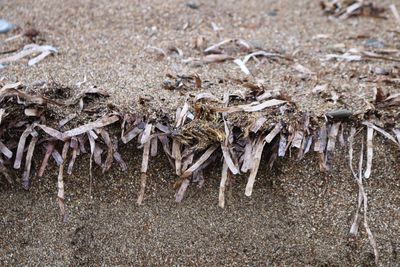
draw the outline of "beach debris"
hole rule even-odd
[[[213,31],[218,33],[220,31],[224,30],[224,28],[219,26],[214,22],[211,22],[211,26],[213,30]]]
[[[370,127],[367,127],[367,160],[366,169],[364,175],[365,178],[369,178],[371,174],[372,169],[373,151],[373,144],[374,128]]]
[[[297,63],[293,65],[293,69],[303,74],[308,75],[312,75],[316,73],[312,72],[309,68],[305,67],[302,65],[298,63]]]
[[[70,145],[69,141],[65,142],[62,151],[62,161],[63,161],[59,168],[59,171],[57,181],[58,194],[57,194],[60,211],[60,217],[62,222],[67,223],[68,219],[65,208],[65,197],[64,184],[63,177],[64,169],[67,157],[68,150]]]
[[[166,75],[167,79],[163,81],[163,88],[166,90],[189,90],[198,89],[202,88],[202,81],[199,75],[200,74],[195,73],[194,74],[188,75],[178,75],[168,74]]]
[[[230,174],[230,172],[228,166],[228,165],[224,159],[223,167],[222,165],[222,171],[220,184],[219,191],[219,199],[218,203],[219,207],[224,208],[225,206],[225,190],[228,178]]]
[[[359,188],[359,193],[356,213],[354,218],[353,223],[350,229],[350,234],[356,236],[358,232],[359,224],[360,220],[359,215],[362,207],[363,209],[363,224],[365,229],[367,233],[370,244],[373,249],[375,260],[376,265],[379,265],[379,253],[376,241],[370,228],[368,224],[368,200],[367,195],[364,188],[363,181],[363,172],[364,144],[364,140],[362,140],[361,145],[359,165],[359,169],[358,176],[354,171],[352,166],[353,152],[353,144],[355,131],[354,127],[351,131],[349,140],[350,144],[349,153],[349,160],[350,168],[356,181]]]
[[[250,71],[249,70],[241,59],[236,59],[235,58],[234,63],[238,65],[243,72],[247,75],[250,75]]]
[[[393,142],[398,146],[400,147],[400,143],[398,143],[394,137],[386,131],[384,129],[380,128],[372,123],[367,121],[363,121],[362,124],[368,127],[373,129],[381,134],[385,137],[392,141]]]
[[[25,165],[25,169],[22,178],[22,185],[25,190],[28,190],[30,186],[30,182],[29,180],[31,169],[31,163],[35,147],[36,144],[38,140],[38,134],[36,131],[31,131],[33,132],[31,134],[32,138],[30,142],[25,160],[26,160]]]
[[[247,196],[251,196],[252,194],[253,188],[261,159],[262,154],[264,146],[265,146],[266,142],[265,138],[261,135],[260,135],[257,140],[253,149],[252,154],[252,164],[250,170],[250,174],[246,185],[245,194]]]
[[[249,104],[234,106],[218,108],[213,108],[214,111],[219,112],[231,113],[244,111],[245,112],[255,112],[260,111],[266,108],[277,106],[287,103],[287,101],[276,99],[271,99],[260,103],[256,102]]]
[[[393,15],[396,20],[396,21],[398,24],[399,27],[400,25],[400,15],[396,7],[397,6],[393,4],[392,3],[389,7]]]
[[[29,45],[25,45],[23,49],[19,52],[13,55],[3,58],[0,59],[0,64],[9,63],[17,61],[25,57],[33,55],[38,55],[28,61],[28,65],[30,66],[34,65],[38,63],[48,56],[52,54],[57,54],[58,50],[52,46],[47,45],[27,44]]]
[[[14,28],[14,25],[7,21],[3,19],[0,19],[0,34],[4,34],[8,32]]]
[[[46,145],[45,146],[46,150],[45,155],[42,162],[41,166],[38,173],[38,177],[42,177],[48,164],[49,159],[52,154],[54,150],[54,143],[52,142],[50,142]]]
[[[142,163],[141,167],[140,182],[140,190],[138,194],[137,203],[139,205],[141,205],[143,201],[144,197],[146,184],[147,176],[148,164],[149,160],[150,148],[150,141],[146,141],[148,142],[144,143],[143,150]]]
[[[195,170],[199,169],[199,168],[202,164],[206,162],[206,161],[213,153],[217,148],[219,146],[214,145],[212,146],[210,146],[201,156],[191,167],[186,170],[181,174],[179,179],[175,182],[174,187],[175,188],[176,188],[180,187],[181,183],[191,175],[192,175]]]
[[[28,29],[24,31],[24,32],[8,38],[3,42],[9,42],[18,39],[22,37],[26,37],[31,43],[35,43],[36,42],[36,38],[38,37],[40,33],[37,29],[33,28],[28,28]]]
[[[379,50],[369,51],[364,49],[358,48],[351,48],[346,52],[342,54],[330,54],[326,55],[324,59],[321,59],[328,61],[336,59],[336,60],[341,61],[353,62],[354,61],[361,61],[382,60],[387,61],[400,62],[400,57],[398,56],[400,52],[399,50],[393,50],[389,51],[385,50]],[[394,53],[394,56],[389,55]]]
[[[165,57],[167,56],[166,52],[162,49],[157,47],[151,46],[147,46],[143,49],[146,51],[152,52],[156,54],[158,57],[163,58],[161,57]]]
[[[320,1],[320,5],[324,13],[328,15],[332,15],[340,19],[346,19],[350,17],[359,16],[367,16],[372,17],[383,18],[382,14],[385,10],[385,8],[380,7],[376,5],[370,1],[360,0],[351,1],[345,0],[323,0],[325,1]]]

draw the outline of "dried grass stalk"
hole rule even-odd
[[[177,175],[180,176],[181,174],[182,161],[181,150],[181,145],[179,141],[174,139],[173,141],[172,148],[172,158],[176,159],[175,160],[175,170]]]
[[[141,187],[138,195],[137,204],[140,205],[142,204],[144,198],[146,182],[147,178],[147,174],[149,158],[150,150],[150,142],[146,142],[144,145],[143,149],[143,153],[141,171],[141,181],[140,185]]]
[[[209,147],[202,155],[192,166],[182,173],[179,180],[175,183],[174,187],[176,188],[180,186],[181,183],[191,175],[193,174],[193,172],[200,168],[213,153],[217,148],[219,146],[215,145],[212,145],[214,146]]]
[[[262,117],[259,117],[251,127],[250,130],[252,132],[257,133],[259,130],[267,120],[264,116],[260,116]]]
[[[367,127],[367,161],[366,170],[364,174],[365,179],[366,178],[369,178],[371,174],[372,167],[373,153],[373,141],[374,129],[370,127]]]
[[[189,106],[187,102],[185,102],[185,103],[178,115],[176,121],[176,127],[179,127],[183,125],[186,119],[187,114],[188,112]]]
[[[393,131],[396,136],[398,142],[400,145],[400,129],[393,129]]]
[[[105,162],[103,168],[103,173],[111,168],[113,161],[113,156],[114,152],[113,149],[113,145],[110,138],[108,131],[104,130],[106,129],[101,129],[100,132],[100,134],[104,142],[107,146],[107,154]]]
[[[151,156],[153,157],[157,156],[158,152],[158,139],[159,138],[155,137],[151,139]]]
[[[278,151],[278,156],[280,157],[284,157],[286,152],[287,143],[287,139],[285,135],[281,133],[280,136],[279,146]]]
[[[3,155],[9,159],[12,158],[13,154],[11,150],[9,149],[8,148],[5,144],[0,141],[0,151]]]
[[[250,138],[247,138],[246,141],[245,150],[243,156],[243,161],[241,169],[242,172],[246,173],[251,167],[252,156],[253,146],[254,145],[251,141]]]
[[[184,197],[185,193],[186,192],[188,187],[190,183],[189,179],[185,179],[182,183],[175,196],[175,200],[177,203],[181,203]]]
[[[340,124],[342,123],[338,122],[336,123],[334,123],[330,128],[328,137],[328,141],[326,150],[330,152],[334,150],[337,138],[339,132]]]
[[[243,72],[247,75],[250,75],[250,71],[249,70],[245,64],[241,59],[235,59],[233,62],[239,66],[242,71]]]
[[[239,173],[239,167],[234,162],[231,156],[231,155],[230,151],[228,147],[225,143],[221,143],[221,147],[224,159],[224,160],[228,166],[231,172],[235,175]]]
[[[268,143],[271,143],[274,138],[280,133],[282,129],[282,125],[279,123],[277,124],[276,124],[273,130],[265,137],[265,141]]]
[[[304,132],[302,131],[297,131],[294,133],[294,137],[292,143],[292,147],[294,147],[300,149],[301,149],[301,147],[304,137]]]
[[[32,138],[28,147],[28,149],[26,157],[25,169],[22,178],[22,185],[25,190],[28,190],[30,185],[29,179],[31,170],[31,163],[34,150],[37,140],[38,140],[37,133],[32,137]]]
[[[192,154],[187,155],[189,156],[183,157],[184,159],[182,163],[182,166],[181,171],[183,171],[187,170],[188,166],[191,164],[192,164],[194,156],[194,153],[190,153]]]
[[[121,141],[125,144],[132,140],[133,139],[139,134],[143,131],[143,130],[137,127],[134,128],[127,133],[125,135],[121,136]]]
[[[140,142],[143,145],[148,142],[150,141],[150,137],[152,129],[152,124],[148,123],[149,124],[146,124],[145,128],[142,134],[142,136]]]
[[[259,104],[248,104],[235,106],[220,108],[215,108],[213,109],[217,112],[224,112],[229,113],[240,112],[244,111],[245,112],[255,112],[260,111],[266,108],[280,105],[286,103],[286,101],[282,100],[275,99],[271,99],[263,102]]]
[[[65,223],[67,222],[67,217],[65,209],[65,198],[64,185],[63,176],[64,168],[67,157],[68,150],[70,145],[68,141],[64,143],[64,144],[62,152],[62,156],[63,162],[60,166],[59,171],[57,182],[58,192],[57,197],[58,195],[58,200],[60,211],[60,216],[61,220]]]
[[[24,150],[27,137],[32,133],[33,129],[33,125],[29,125],[21,135],[20,138],[17,149],[16,156],[14,164],[14,169],[18,169],[20,168]]]
[[[68,175],[71,175],[72,173],[73,167],[77,157],[79,149],[79,146],[78,141],[76,137],[72,137],[74,138],[71,138],[70,146],[72,149],[72,156],[68,166],[67,171]]]
[[[63,160],[61,154],[55,149],[53,149],[52,154],[51,154],[53,158],[56,162],[57,166],[60,166],[63,162]]]
[[[394,137],[384,130],[369,122],[366,121],[362,123],[364,125],[368,127],[372,128],[383,135],[384,136],[395,143],[398,146],[400,146],[400,142],[399,144]]]
[[[228,165],[226,161],[224,159],[223,164],[221,178],[221,180],[219,190],[219,207],[224,208],[225,206],[225,188],[226,182],[228,178]]]
[[[326,148],[327,142],[327,130],[326,126],[322,126],[319,132],[319,138],[317,142],[315,144],[315,150],[320,153],[324,153]]]
[[[118,121],[119,117],[115,115],[111,115],[113,116],[106,116],[96,121],[88,123],[79,127],[70,130],[65,132],[64,134],[67,138],[75,136],[88,132],[97,128],[102,128],[106,126],[114,123]]]
[[[41,166],[38,173],[38,177],[42,177],[46,168],[48,164],[48,161],[54,149],[54,144],[53,142],[49,142],[46,146],[46,150],[45,155],[42,162]]]
[[[357,235],[358,231],[358,225],[360,220],[359,216],[359,212],[363,203],[363,214],[364,214],[363,218],[364,226],[368,236],[368,238],[373,249],[374,254],[375,258],[375,262],[378,266],[379,262],[379,253],[376,241],[368,224],[368,214],[367,216],[368,208],[368,201],[366,193],[363,184],[363,163],[364,145],[362,140],[361,147],[359,164],[359,168],[358,177],[353,169],[352,165],[353,153],[353,144],[355,132],[355,128],[352,128],[349,139],[350,147],[349,152],[350,168],[357,183],[359,188],[359,192],[357,209],[355,217],[352,225],[350,230],[350,234]]]
[[[245,191],[245,195],[247,196],[251,196],[255,180],[258,170],[263,150],[264,147],[266,143],[265,139],[261,136],[260,136],[253,150],[254,151],[253,158],[253,162],[251,170],[246,187]]]

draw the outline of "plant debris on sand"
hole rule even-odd
[[[43,40],[37,39],[39,31],[7,36],[4,43],[18,53],[4,56],[0,62],[5,64],[0,92],[0,174],[6,183],[21,183],[23,189],[31,191],[37,177],[55,176],[54,197],[58,203],[60,220],[69,224],[73,213],[70,204],[70,177],[80,174],[83,160],[88,159],[87,189],[90,199],[97,194],[94,186],[99,180],[120,171],[130,173],[136,165],[140,166],[134,180],[140,186],[131,197],[141,208],[145,208],[151,187],[157,177],[158,159],[163,157],[171,170],[169,189],[175,190],[175,202],[185,202],[194,185],[201,189],[212,181],[206,174],[213,165],[219,168],[215,205],[224,208],[231,206],[229,195],[237,182],[244,179],[242,194],[249,197],[256,193],[263,182],[260,178],[275,171],[277,162],[292,159],[303,161],[313,157],[313,164],[302,167],[308,171],[317,168],[321,175],[331,175],[337,168],[337,157],[347,162],[348,178],[354,185],[352,206],[357,210],[342,225],[347,225],[350,238],[356,240],[363,239],[360,227],[361,222],[370,246],[362,250],[371,252],[376,264],[392,261],[380,250],[381,232],[373,221],[367,181],[374,180],[382,159],[376,144],[390,148],[385,157],[393,158],[400,148],[400,94],[398,90],[400,51],[393,41],[400,38],[397,29],[397,8],[391,5],[391,18],[386,9],[365,1],[321,1],[324,13],[346,20],[335,21],[322,15],[317,4],[304,1],[290,5],[288,0],[276,5],[274,16],[259,14],[261,1],[250,1],[244,12],[228,3],[198,4],[177,3],[133,4],[101,1],[97,3],[66,4],[66,11],[76,10],[79,24],[87,26],[72,29],[62,10],[48,15],[60,23],[51,34],[42,29],[47,27],[45,22],[37,22]],[[104,17],[109,10],[121,10],[121,16],[110,15],[115,31],[109,32],[103,21],[95,17],[93,22],[84,22],[90,7]],[[374,20],[373,27],[383,29],[380,34],[362,28],[371,27],[366,20]],[[137,20],[134,29],[128,29],[124,23],[132,16]],[[35,15],[45,13],[41,4],[33,5]],[[220,4],[224,15],[216,17],[215,9]],[[306,6],[310,6],[312,17],[304,18]],[[141,159],[134,167],[129,162],[131,157]],[[133,144],[137,147],[133,153],[125,149]],[[55,43],[58,50],[41,42]],[[58,53],[39,64],[35,64],[54,53]],[[27,65],[20,62],[33,55]],[[127,35],[134,44],[120,38]],[[15,12],[11,3],[6,9]],[[354,168],[353,159],[360,163]]]

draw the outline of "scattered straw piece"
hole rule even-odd
[[[250,75],[250,71],[249,70],[246,66],[244,62],[240,59],[235,59],[233,62],[239,66],[243,73],[244,72],[246,75]]]
[[[264,147],[266,143],[265,139],[261,136],[260,136],[254,148],[253,149],[253,162],[248,180],[245,191],[245,195],[247,196],[251,196],[255,180],[258,170],[263,150]]]
[[[31,141],[28,147],[28,149],[26,157],[25,169],[22,178],[22,184],[24,189],[27,190],[29,189],[30,183],[29,179],[31,170],[31,163],[34,150],[36,143],[38,139],[37,134],[36,132],[33,132]]]
[[[57,197],[58,195],[58,200],[60,211],[60,216],[61,220],[65,223],[67,222],[67,217],[65,209],[65,198],[64,185],[63,176],[64,168],[67,156],[67,153],[70,145],[68,141],[66,142],[65,142],[63,147],[62,154],[63,163],[61,164],[59,168],[59,172],[57,181],[58,192]]]
[[[365,179],[366,178],[369,178],[371,174],[372,165],[373,155],[373,141],[374,129],[371,127],[367,127],[367,161],[366,170],[364,174]]]
[[[0,141],[0,152],[5,156],[10,159],[11,157],[12,159],[13,154],[11,150],[5,145]]]
[[[144,197],[146,183],[147,175],[148,164],[149,160],[150,146],[150,142],[148,142],[144,144],[143,150],[143,154],[141,170],[141,177],[140,190],[138,195],[137,204],[140,205],[142,204]]]
[[[44,157],[40,168],[38,174],[39,177],[42,177],[46,168],[48,164],[48,161],[54,149],[54,144],[55,143],[51,142],[46,146],[46,152]]]
[[[222,170],[220,185],[219,190],[219,207],[224,208],[225,206],[225,186],[228,176],[228,165],[224,159]]]
[[[396,20],[400,27],[400,16],[398,11],[395,5],[393,4],[389,6],[389,7],[393,14]]]
[[[395,143],[398,146],[400,146],[400,142],[399,144],[394,137],[384,130],[378,127],[370,122],[364,121],[362,124],[371,128],[372,128],[383,135],[384,136]]]
[[[16,156],[14,164],[14,169],[18,169],[20,168],[24,150],[27,137],[32,133],[33,129],[33,125],[31,125],[27,127],[25,131],[21,134],[17,149]]]

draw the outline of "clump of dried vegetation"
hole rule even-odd
[[[265,89],[263,85],[246,80],[232,79],[247,90],[224,94],[222,99],[208,92],[196,94],[176,110],[176,114],[167,119],[149,120],[144,114],[124,113],[104,101],[109,95],[99,88],[93,87],[74,93],[72,88],[61,86],[54,82],[50,84],[37,95],[33,94],[21,83],[3,84],[0,93],[0,173],[10,183],[14,182],[12,169],[24,168],[21,180],[24,189],[29,190],[32,171],[32,159],[38,148],[43,149],[44,156],[36,173],[41,178],[51,158],[58,165],[57,192],[61,220],[67,221],[63,176],[72,174],[77,158],[87,154],[90,158],[90,187],[92,182],[93,161],[105,173],[115,164],[125,172],[128,168],[117,148],[136,139],[142,151],[140,187],[137,197],[138,205],[144,201],[151,159],[162,151],[177,175],[174,185],[176,202],[182,202],[190,184],[196,184],[200,187],[205,183],[203,171],[213,162],[221,158],[222,170],[219,191],[219,207],[225,207],[225,192],[235,175],[247,173],[248,179],[244,194],[251,197],[263,153],[267,155],[268,167],[272,168],[276,160],[294,154],[299,161],[308,153],[317,153],[321,172],[333,169],[332,160],[338,147],[347,148],[349,153],[349,166],[359,189],[356,213],[349,233],[356,236],[362,220],[378,263],[379,255],[376,242],[368,225],[368,201],[362,180],[370,178],[373,173],[374,137],[378,133],[400,149],[400,93],[388,94],[381,88],[377,88],[369,110],[363,113],[345,109],[332,110],[321,116],[317,116],[308,111],[301,111],[285,92]],[[252,75],[246,64],[251,60],[283,61],[302,74],[313,75],[312,71],[279,52],[266,50],[242,39],[226,39],[207,47],[201,35],[195,42],[195,46],[200,52],[200,57],[183,59],[186,64],[204,64],[233,61],[245,75]],[[321,1],[321,6],[325,13],[342,19],[354,16],[368,16],[381,17],[384,9],[364,1],[336,1]],[[367,61],[380,60],[400,62],[400,52],[396,50],[350,48],[344,54],[328,54],[324,60],[351,61]],[[201,88],[209,81],[202,81],[199,75],[178,75],[168,74],[163,86],[164,90],[175,90],[182,91]],[[11,62],[32,54],[42,53],[29,61],[29,65],[35,64],[56,50],[49,46],[29,45],[19,53],[2,59],[0,63]],[[353,147],[356,139],[361,140],[358,174],[353,165]],[[386,75],[373,82],[399,84],[399,78]],[[158,47],[146,47],[149,52],[157,52],[162,57],[168,54]],[[323,91],[325,85],[318,85],[314,91]],[[177,48],[169,48],[177,53],[182,57],[182,52]],[[395,7],[391,7],[393,13],[398,15]],[[366,167],[362,166],[366,153]]]

